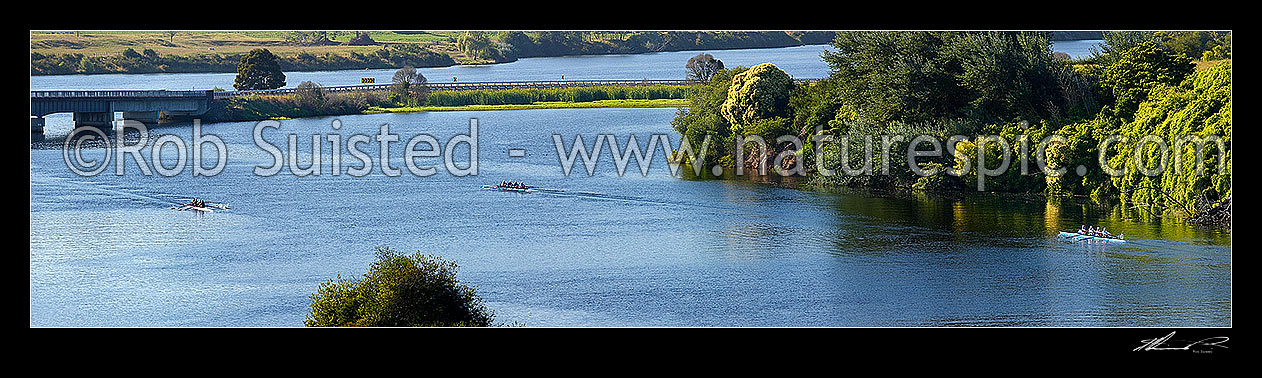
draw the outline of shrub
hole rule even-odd
[[[476,294],[475,289],[459,282],[456,278],[456,264],[431,255],[422,255],[418,252],[411,255],[401,254],[387,247],[376,247],[376,259],[360,280],[348,280],[341,277],[320,284],[317,294],[311,295],[311,309],[304,324],[312,326],[490,326],[493,316]]]

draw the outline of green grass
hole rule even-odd
[[[367,114],[396,113],[453,111],[485,111],[508,110],[539,109],[601,108],[650,108],[673,107],[683,107],[688,105],[687,99],[655,99],[651,100],[633,99],[626,99],[622,100],[603,100],[580,102],[537,102],[529,104],[476,105],[446,106],[396,107],[392,108],[372,107],[363,112]]]

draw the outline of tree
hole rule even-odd
[[[518,57],[527,57],[536,55],[537,46],[533,39],[522,31],[510,31],[504,33],[500,36],[499,40],[508,47],[507,50],[511,55]]]
[[[688,106],[679,108],[671,122],[672,126],[689,144],[699,154],[706,137],[712,138],[705,154],[705,162],[707,166],[716,162],[731,166],[730,151],[723,147],[732,146],[731,126],[721,113],[722,106],[726,99],[733,76],[748,69],[743,67],[738,67],[731,69],[722,69],[713,76],[709,82],[700,84],[687,96]]]
[[[238,90],[258,90],[279,88],[285,86],[285,75],[281,70],[276,56],[266,49],[255,49],[244,55],[237,67],[237,74],[233,87]]]
[[[457,41],[457,48],[467,56],[473,59],[494,58],[499,55],[493,44],[487,36],[482,31],[470,31],[462,34]]]
[[[376,247],[376,259],[360,280],[348,280],[340,277],[320,284],[317,293],[311,295],[310,311],[303,323],[307,326],[370,326],[374,327],[429,326],[491,326],[494,315],[477,295],[475,289],[458,281],[456,275],[458,266],[437,256],[417,254],[405,255],[386,247]]]
[[[945,53],[950,35],[946,33],[921,31],[901,32],[877,31],[838,32],[832,44],[836,51],[824,53],[824,59],[832,69],[831,77],[839,84],[839,90],[860,116],[874,123],[886,124],[898,121],[921,122],[932,119],[958,117],[960,111],[969,101],[965,90],[958,85],[956,77],[961,64]]]
[[[373,40],[368,32],[356,32],[355,36],[349,39],[345,44],[348,45],[364,46],[369,45],[375,45],[378,43],[374,40]]]
[[[687,75],[687,80],[697,81],[695,82],[705,83],[709,82],[713,75],[724,68],[722,61],[715,59],[712,55],[705,53],[701,53],[689,59],[686,65]]]
[[[929,123],[966,119],[975,125],[1010,120],[1017,117],[1048,117],[1063,113],[1066,109],[1054,69],[1059,63],[1052,58],[1050,34],[1039,32],[938,32],[920,31],[904,32],[866,31],[838,33],[833,43],[837,51],[825,53],[825,59],[833,69],[832,78],[836,80],[843,95],[863,119],[878,123]]]
[[[422,105],[426,102],[428,95],[427,79],[412,66],[405,66],[394,73],[390,92],[390,96],[411,106],[417,106]]]
[[[1195,70],[1190,58],[1182,54],[1175,54],[1149,40],[1117,54],[1114,63],[1105,68],[1101,77],[1101,84],[1105,92],[1111,94],[1115,102],[1114,111],[1117,116],[1128,119],[1137,109],[1139,104],[1146,100],[1151,91],[1161,85],[1172,86],[1177,85]]]
[[[326,101],[325,93],[322,87],[310,81],[304,81],[296,88],[294,98],[297,105],[304,108],[311,109],[317,109],[321,108],[325,105]]]
[[[1050,33],[1028,32],[974,32],[950,34],[946,60],[960,62],[959,69],[954,76],[970,100],[963,113],[968,116],[986,123],[1007,121],[1013,118],[1034,119],[1056,118],[1064,113],[1065,105],[1052,67],[1066,63],[1055,63],[1051,50]]]
[[[788,103],[793,86],[793,81],[789,75],[771,63],[762,63],[734,76],[727,92],[727,98],[722,105],[721,112],[723,116],[734,128],[744,125],[749,125],[758,120],[785,116],[789,115]]]

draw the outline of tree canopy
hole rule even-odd
[[[701,53],[691,58],[690,58],[685,67],[687,72],[687,80],[695,81],[701,83],[709,82],[713,75],[717,73],[724,68],[722,61],[715,58],[710,54],[706,53]]]
[[[1145,41],[1131,48],[1118,52],[1114,58],[1114,63],[1105,68],[1101,77],[1101,83],[1107,93],[1111,94],[1115,102],[1114,110],[1116,115],[1122,116],[1135,113],[1140,103],[1147,99],[1150,92],[1160,85],[1177,85],[1193,72],[1194,66],[1189,57],[1180,53],[1174,53],[1151,41]]]
[[[259,90],[280,88],[286,85],[285,76],[280,67],[276,56],[266,49],[255,49],[244,55],[237,67],[237,75],[234,82],[234,88],[238,90]]]
[[[419,106],[425,104],[428,96],[428,92],[427,79],[412,66],[406,66],[396,71],[392,78],[392,82],[390,93],[392,100],[413,106]]]
[[[417,253],[406,255],[386,247],[376,247],[376,259],[360,280],[348,280],[340,277],[320,284],[317,293],[311,295],[310,311],[304,323],[308,326],[364,326],[387,327],[437,326],[490,326],[494,316],[477,295],[475,289],[456,280],[457,265],[436,256]]]
[[[748,125],[760,119],[767,119],[777,117],[783,117],[789,114],[788,104],[793,85],[793,81],[789,75],[771,63],[763,63],[755,66],[732,77],[732,81],[721,109],[722,115],[731,125]]]

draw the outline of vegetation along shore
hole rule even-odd
[[[873,32],[839,32],[825,56],[832,73],[821,82],[795,83],[773,63],[721,69],[688,97],[688,107],[679,109],[672,125],[693,148],[705,150],[703,167],[721,166],[805,176],[816,185],[924,191],[982,191],[1089,197],[1098,202],[1146,209],[1152,216],[1173,216],[1228,226],[1231,191],[1231,93],[1230,32],[1106,32],[1100,54],[1077,62],[1051,50],[1050,32]],[[903,153],[910,149],[932,151],[934,142],[943,153],[917,158],[913,167]],[[1048,170],[1018,168],[1019,161],[1045,161]]]

